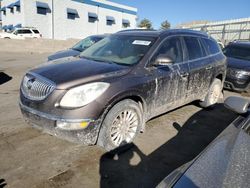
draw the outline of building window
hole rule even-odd
[[[88,15],[88,22],[93,23],[97,21],[98,19],[98,15],[95,13],[93,13],[89,12]]]
[[[38,2],[37,0],[36,4],[37,10],[37,14],[39,14],[46,15],[46,14],[51,12],[50,8],[48,4],[43,2]]]
[[[122,27],[125,28],[130,27],[130,21],[125,19],[123,19],[122,22]]]
[[[12,7],[11,9],[10,7],[10,11],[13,15],[14,11],[14,7]]]
[[[111,25],[115,24],[115,20],[114,17],[110,16],[107,16],[106,19],[106,24],[110,26],[113,26]]]
[[[16,11],[21,12],[21,10],[20,6],[17,6],[16,9]]]
[[[0,7],[0,11],[2,11],[3,15],[6,15],[6,7],[2,7],[1,9]]]
[[[20,0],[19,0],[14,3],[13,4],[14,7],[16,7],[16,11],[20,12],[21,11],[20,6]]]
[[[74,20],[76,17],[76,15],[71,13],[67,13],[67,18],[70,19]]]
[[[79,15],[76,9],[73,9],[67,8],[67,18],[70,19],[75,20],[73,19],[79,18]]]
[[[37,8],[37,14],[39,14],[46,15],[47,13],[47,9],[46,8],[38,7]]]

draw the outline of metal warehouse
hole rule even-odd
[[[104,0],[47,0],[2,0],[1,6],[2,26],[3,30],[11,30],[17,27],[34,27],[39,30],[44,38],[58,39],[79,38],[83,38],[87,36],[95,34],[113,33],[125,28],[130,29],[136,28],[137,14],[137,9],[135,8],[119,4]]]
[[[193,24],[186,26],[181,26],[181,28],[194,29],[192,30],[204,31],[206,32],[219,41],[222,41],[223,43],[227,43],[231,41],[238,40],[250,40],[250,17],[248,18],[244,18],[236,19],[221,21],[213,22],[209,22],[202,24]]]

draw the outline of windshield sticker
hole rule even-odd
[[[150,41],[136,40],[135,41],[134,40],[132,44],[137,45],[142,45],[147,46],[151,44],[151,41]]]

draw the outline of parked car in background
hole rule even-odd
[[[80,41],[71,48],[69,49],[57,52],[56,53],[51,55],[48,57],[48,61],[50,61],[62,58],[68,57],[77,56],[86,49],[92,45],[106,37],[108,35],[94,35],[83,39],[83,40]]]
[[[226,59],[216,41],[206,34],[200,32],[187,30],[166,30],[164,31],[130,31],[117,33],[105,38],[82,52],[80,56],[63,63],[57,63],[31,70],[24,77],[21,85],[20,100],[20,106],[24,116],[29,123],[61,138],[86,144],[97,144],[103,146],[107,151],[133,141],[136,135],[144,130],[145,122],[154,117],[198,99],[202,107],[207,107],[215,104],[219,99],[226,74]]]
[[[189,187],[187,188],[206,187],[218,187],[222,188],[231,187],[249,187],[250,183],[250,156],[250,123],[249,106],[250,102],[249,99],[245,99],[237,97],[229,97],[225,102],[225,106],[237,113],[240,113],[239,117],[228,126],[206,149],[197,157],[192,161],[182,166],[174,171],[161,182],[156,188],[167,188],[169,187],[178,188]]]
[[[217,42],[221,49],[223,49],[225,47],[223,43],[219,41],[217,41]]]
[[[250,80],[250,42],[247,42],[235,41],[226,46],[223,51],[224,53],[227,57],[228,61],[227,76],[225,81],[224,88],[225,88],[237,91],[249,91],[250,89],[250,84],[249,86]]]
[[[35,28],[17,28],[11,32],[6,32],[0,33],[0,38],[9,39],[17,39],[34,38],[41,38],[42,36],[39,31]]]

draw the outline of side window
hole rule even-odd
[[[16,30],[16,34],[22,34],[22,30]]]
[[[200,58],[205,56],[206,55],[202,49],[201,45],[198,39],[199,38],[193,37],[184,37],[184,39],[188,53],[189,60],[192,60]]]
[[[155,54],[152,59],[152,63],[153,62],[160,56],[168,57],[172,59],[174,63],[179,63],[183,61],[183,55],[182,50],[181,41],[179,37],[173,37],[164,41],[159,48]]]
[[[23,34],[32,34],[32,32],[30,30],[26,29],[27,30],[23,30]]]
[[[215,41],[208,39],[202,39],[206,49],[207,49],[208,53],[211,54],[215,54],[219,52],[220,52],[220,48],[216,41]]]

